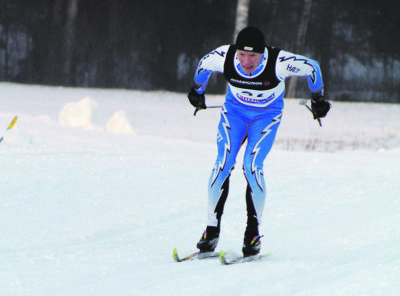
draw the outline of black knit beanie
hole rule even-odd
[[[249,26],[241,30],[237,36],[236,41],[236,47],[237,49],[247,51],[259,53],[264,53],[265,47],[264,35],[263,34],[258,28]]]

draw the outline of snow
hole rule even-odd
[[[292,98],[286,100],[284,116],[275,145],[265,163],[265,177],[268,188],[267,199],[261,231],[264,235],[262,253],[272,252],[272,256],[262,261],[222,267],[216,259],[179,263],[173,262],[171,255],[175,246],[182,256],[192,252],[205,226],[207,205],[207,181],[216,156],[215,138],[219,115],[218,109],[202,110],[194,118],[192,109],[183,93],[51,87],[0,83],[0,129],[4,140],[0,145],[0,295],[312,295],[399,295],[400,286],[400,105],[388,104],[334,103],[331,111],[320,128],[307,109]],[[242,151],[231,179],[231,188],[224,215],[219,250],[230,250],[240,253],[245,223],[245,182],[241,169]],[[223,103],[223,96],[207,96],[210,106]],[[16,114],[19,120],[10,131],[5,129]]]

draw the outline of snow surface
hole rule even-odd
[[[201,110],[195,118],[184,94],[159,91],[153,92],[34,86],[0,83],[0,126],[5,139],[0,145],[0,295],[315,295],[400,295],[400,105],[386,104],[336,103],[320,128],[307,109],[293,99],[286,100],[284,116],[275,145],[265,163],[265,177],[268,188],[268,196],[261,231],[264,235],[262,253],[273,252],[268,260],[223,267],[216,259],[179,263],[173,262],[171,254],[175,246],[182,255],[192,252],[205,226],[207,206],[207,183],[216,155],[215,137],[219,116],[218,109]],[[242,153],[232,175],[230,195],[225,208],[219,250],[230,250],[240,253],[245,223],[245,181],[241,169]],[[223,96],[207,96],[208,105],[217,105],[223,103]],[[19,118],[13,129],[5,131],[15,114]]]

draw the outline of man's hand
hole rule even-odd
[[[189,92],[188,94],[188,98],[192,106],[199,110],[201,109],[205,109],[207,108],[205,102],[205,95],[203,94],[198,94],[194,87],[192,87]]]
[[[311,107],[314,118],[315,119],[324,118],[327,114],[330,109],[331,105],[330,102],[323,100],[322,100],[318,102],[311,102]]]
[[[323,99],[322,95],[318,94],[312,94],[311,106],[311,110],[315,119],[317,119],[325,117],[329,111],[331,106],[331,104],[330,102]]]

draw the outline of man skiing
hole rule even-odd
[[[188,95],[190,103],[198,110],[206,108],[204,92],[211,74],[215,72],[222,73],[229,84],[225,103],[222,109],[217,138],[218,154],[208,185],[208,216],[207,227],[196,246],[202,252],[209,252],[214,251],[218,243],[224,206],[228,195],[230,174],[234,167],[237,155],[242,144],[247,140],[243,163],[244,174],[247,181],[246,197],[247,217],[247,226],[245,231],[242,252],[245,257],[258,254],[261,246],[259,230],[266,197],[266,188],[263,176],[263,163],[271,148],[281,120],[284,103],[285,79],[290,76],[307,76],[312,99],[311,104],[314,119],[325,117],[330,108],[330,103],[323,99],[323,83],[320,68],[317,62],[306,57],[271,47],[265,45],[264,36],[260,30],[254,27],[247,27],[240,31],[234,45],[222,45],[202,58],[198,65],[194,79],[194,84]]]

